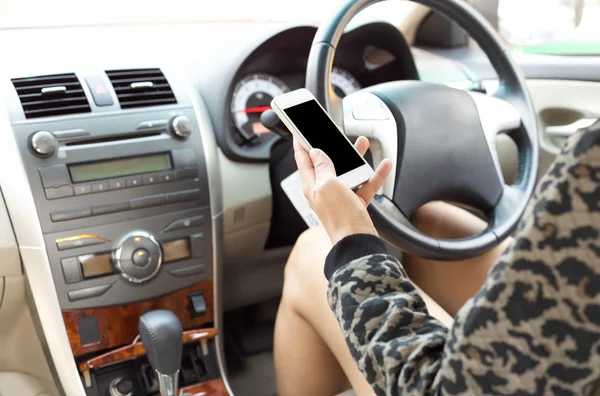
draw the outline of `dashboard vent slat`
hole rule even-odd
[[[175,96],[166,78],[163,74],[160,69],[137,69],[135,70],[118,70],[106,71],[119,100],[122,109],[172,104],[177,103]]]
[[[18,95],[26,118],[34,118],[81,113],[86,113],[91,111],[88,100],[80,82],[74,73],[11,79]]]

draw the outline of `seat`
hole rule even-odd
[[[0,372],[0,396],[52,396],[42,385],[38,379],[32,376],[26,374],[15,372]]]

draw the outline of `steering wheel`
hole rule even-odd
[[[371,151],[375,161],[389,157],[394,163],[393,173],[383,187],[383,195],[378,196],[369,207],[370,214],[383,239],[409,253],[438,260],[451,260],[467,258],[482,254],[498,244],[512,233],[523,213],[536,184],[539,152],[537,118],[524,79],[491,25],[464,0],[408,0],[427,6],[454,21],[471,35],[488,57],[499,76],[499,89],[493,96],[451,88],[445,85],[414,81],[397,81],[369,87],[339,99],[333,91],[330,82],[332,66],[336,48],[348,22],[363,9],[382,0],[354,0],[348,2],[331,18],[322,23],[315,36],[308,60],[306,86],[350,137],[367,136],[372,142]],[[429,237],[412,226],[409,219],[419,207],[432,200],[443,200],[465,204],[480,210],[489,216],[489,226],[477,235],[458,240],[446,240]],[[496,135],[506,132],[515,142],[519,151],[518,175],[514,185],[505,184],[495,143]]]

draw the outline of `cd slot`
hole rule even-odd
[[[108,136],[100,137],[90,137],[70,139],[66,144],[68,146],[75,146],[80,145],[101,143],[110,142],[120,141],[158,136],[161,135],[162,131],[145,131],[143,132],[137,132],[130,134],[125,134]]]

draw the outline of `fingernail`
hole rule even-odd
[[[312,150],[311,148],[309,155],[310,153],[311,160],[314,162],[318,161],[322,154],[323,154],[322,150],[313,148]]]

